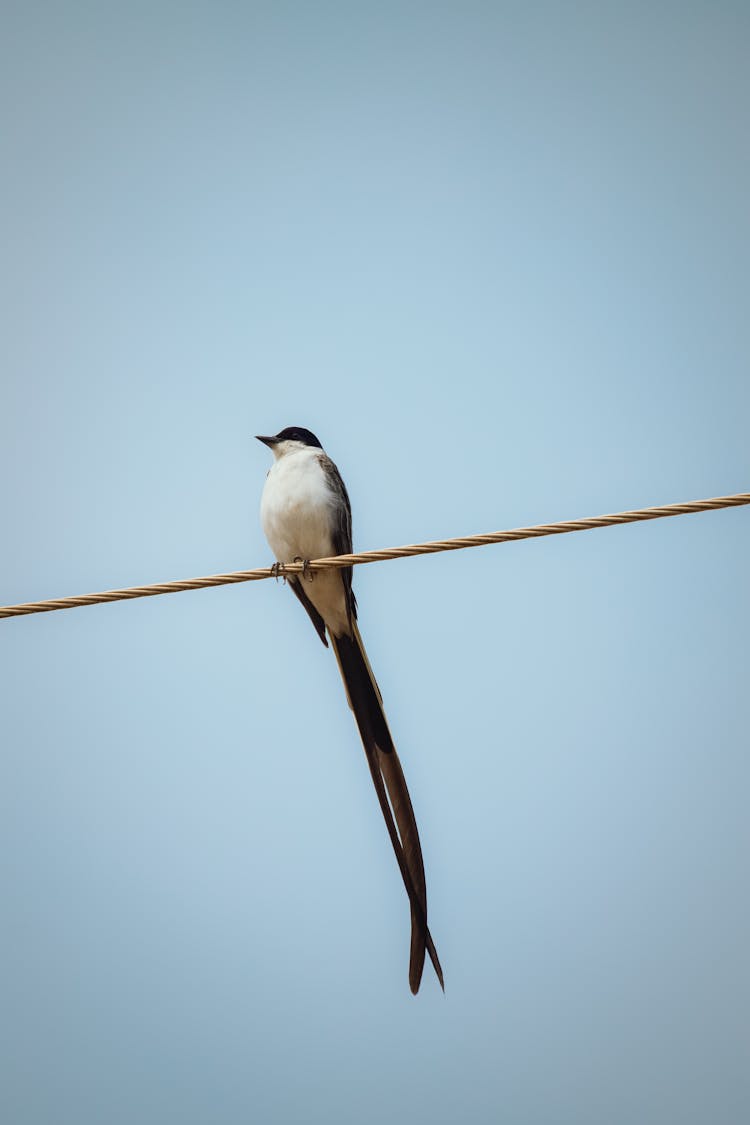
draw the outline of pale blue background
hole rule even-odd
[[[428,970],[417,1000],[407,990],[408,908],[334,663],[289,592],[272,582],[0,622],[2,675],[0,1117],[11,1125],[293,1122],[740,1123],[750,1115],[750,898],[748,894],[748,513],[746,509],[359,569],[361,623],[414,796],[426,857],[432,926],[447,977],[444,998]],[[251,437],[293,423],[315,429],[344,473],[354,502],[356,545],[374,547],[748,490],[750,13],[747,4],[25,3],[3,5],[0,70],[2,120],[2,602],[27,600],[254,566],[270,561],[256,515],[269,453]]]

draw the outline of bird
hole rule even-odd
[[[443,971],[428,927],[425,871],[416,820],[401,764],[387,722],[380,692],[364,647],[357,623],[357,604],[352,587],[352,567],[309,571],[309,560],[352,553],[352,521],[350,500],[341,474],[314,434],[304,427],[290,426],[271,436],[255,436],[273,452],[273,464],[267,475],[261,498],[261,525],[276,560],[275,571],[283,574],[284,563],[302,562],[303,570],[284,577],[307,613],[322,643],[333,650],[366,755],[372,779],[410,904],[411,924],[409,983],[413,995],[419,991],[427,951],[443,992]]]

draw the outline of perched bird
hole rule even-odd
[[[425,875],[417,826],[404,775],[383,710],[382,699],[357,627],[357,608],[352,586],[352,567],[291,574],[287,582],[307,612],[323,644],[327,646],[327,634],[336,657],[351,708],[357,724],[381,808],[411,906],[411,937],[409,978],[412,993],[418,993],[427,950],[442,988],[443,973],[428,926]],[[266,479],[261,502],[261,522],[267,539],[278,563],[302,562],[352,552],[352,527],[349,497],[337,467],[326,454],[316,436],[305,428],[287,427],[274,436],[257,436],[272,452],[275,459]]]

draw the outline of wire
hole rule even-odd
[[[627,511],[601,516],[514,529],[319,559],[303,563],[299,562],[177,581],[118,589],[84,595],[0,607],[0,618],[11,617],[217,586],[294,575],[303,571],[312,572],[329,568],[339,568],[420,555],[594,529],[609,526],[701,512],[750,504],[750,492],[746,492],[690,502]]]

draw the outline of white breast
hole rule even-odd
[[[336,553],[331,535],[332,513],[336,500],[332,494],[319,460],[319,451],[307,447],[285,453],[276,460],[268,474],[261,500],[261,521],[265,535],[278,562],[308,560],[330,556]],[[335,634],[339,635],[349,630],[347,603],[341,573],[335,569],[315,573],[312,581],[303,579],[305,593]]]
[[[330,532],[331,520],[331,497],[326,478],[319,461],[318,452],[310,449],[302,449],[287,454],[277,460],[268,473],[261,501],[261,522],[268,541],[278,561],[291,562],[296,558],[307,559],[320,558],[334,553]]]

